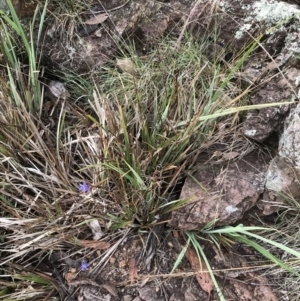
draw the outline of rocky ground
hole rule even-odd
[[[294,104],[249,111],[241,122],[240,134],[253,145],[242,152],[220,144],[214,145],[198,158],[196,173],[191,177],[187,177],[181,190],[180,198],[194,197],[192,203],[168,215],[169,223],[155,228],[152,235],[135,234],[124,241],[119,241],[116,249],[105,265],[97,263],[97,257],[106,247],[93,246],[98,252],[83,254],[89,263],[89,267],[83,268],[79,261],[65,258],[63,251],[52,254],[48,267],[60,265],[57,288],[62,300],[121,300],[125,301],[152,300],[219,300],[216,292],[202,279],[198,279],[193,273],[195,266],[192,255],[181,262],[174,274],[169,275],[174,263],[184,245],[180,231],[201,229],[212,220],[216,220],[215,226],[243,224],[252,225],[274,222],[275,214],[286,206],[286,200],[283,191],[295,199],[300,197],[300,185],[298,179],[300,172],[300,108],[297,102],[300,94],[300,5],[298,1],[250,0],[196,1],[186,0],[139,1],[105,0],[90,6],[86,13],[87,27],[76,28],[76,32],[69,32],[67,28],[48,27],[45,33],[44,50],[44,63],[46,67],[62,71],[71,70],[83,76],[95,68],[99,68],[112,59],[118,51],[116,38],[123,38],[135,42],[137,54],[143,57],[163,35],[173,33],[178,45],[181,41],[181,33],[189,29],[197,40],[209,30],[219,32],[218,38],[213,47],[222,53],[224,64],[228,64],[241,51],[246,51],[255,38],[259,46],[243,64],[243,71],[234,75],[233,81],[243,82],[251,87],[250,104],[282,103],[293,100]],[[277,292],[275,280],[264,275],[269,268],[258,263],[261,259],[256,253],[240,244],[234,249],[219,251],[208,246],[205,251],[211,262],[226,299],[239,301],[254,300],[276,301],[283,297],[285,292]],[[92,20],[91,11],[103,13],[108,12],[108,18]],[[214,158],[212,165],[206,158]],[[199,181],[206,189],[199,186]]]

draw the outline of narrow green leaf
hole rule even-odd
[[[122,131],[124,136],[125,148],[126,160],[130,165],[132,164],[131,155],[131,148],[130,144],[129,135],[127,129],[126,121],[122,107],[119,105],[120,120],[121,120]]]
[[[181,262],[184,257],[187,250],[189,246],[190,241],[190,237],[188,237],[188,240],[185,246],[181,251],[176,260],[172,269],[171,273],[173,273]]]
[[[28,273],[28,275],[21,275],[17,274],[13,275],[12,276],[13,279],[17,279],[29,281],[36,283],[47,285],[51,285],[52,283],[48,280],[37,275]]]
[[[273,255],[267,250],[263,247],[255,242],[247,238],[240,235],[238,236],[234,236],[234,239],[241,242],[246,244],[254,248],[261,254],[273,262],[277,265],[290,272],[298,277],[300,277],[300,274],[293,269],[288,266],[278,258]]]
[[[215,277],[212,269],[206,256],[206,255],[203,250],[199,243],[195,237],[195,234],[192,232],[188,232],[185,234],[187,234],[198,256],[200,264],[201,264],[201,259],[202,257],[208,269],[208,271],[211,277],[217,292],[219,297],[221,301],[226,301],[221,289]]]
[[[146,190],[147,188],[147,187],[142,179],[138,174],[132,167],[133,166],[128,165],[130,164],[125,161],[125,165],[126,164],[133,174],[135,178],[137,183],[136,187],[140,187],[142,189]]]

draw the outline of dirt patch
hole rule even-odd
[[[113,301],[122,300],[126,301],[171,300],[208,300],[208,294],[200,288],[195,273],[191,272],[191,267],[187,259],[183,260],[172,275],[170,271],[178,256],[180,244],[169,229],[165,229],[160,237],[155,251],[156,255],[151,263],[150,269],[147,268],[147,257],[143,256],[146,251],[143,242],[147,242],[148,236],[137,237],[133,236],[119,246],[117,250],[104,267],[99,265],[97,252],[84,259],[90,265],[84,271],[80,270],[82,265],[76,260],[68,258],[65,262],[63,275],[67,285],[65,294],[69,296],[66,300],[89,300],[94,297]],[[221,285],[225,300],[259,300],[264,297],[271,301],[278,301],[277,297],[270,288],[268,279],[261,274],[265,272],[272,266],[258,266],[254,264],[260,259],[249,249],[239,246],[230,252],[224,250],[212,250],[206,249],[206,253],[210,256],[210,261],[218,281]],[[211,294],[212,300],[219,300],[215,289]],[[63,254],[58,254],[55,258],[63,258]],[[132,268],[136,269],[134,278],[132,274]],[[57,260],[56,265],[61,266]]]

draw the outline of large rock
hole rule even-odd
[[[182,190],[180,198],[192,198],[192,201],[186,206],[177,210],[172,213],[171,225],[182,230],[186,230],[201,229],[208,224],[214,221],[217,226],[233,224],[242,218],[246,211],[255,206],[261,194],[263,193],[265,184],[265,176],[268,165],[269,158],[265,156],[249,155],[243,159],[232,162],[227,167],[221,168],[213,167],[201,168],[191,177],[187,178]]]
[[[229,33],[234,37],[228,47],[233,55],[239,51],[248,43],[253,43],[253,37],[261,36],[259,48],[251,54],[244,64],[244,69],[241,75],[241,79],[257,86],[250,99],[251,104],[260,104],[289,101],[293,99],[297,98],[299,80],[297,80],[300,71],[299,64],[299,59],[300,47],[299,49],[300,35],[298,29],[300,25],[300,7],[292,4],[297,2],[289,1],[263,0],[256,1],[254,0],[236,0],[230,1],[224,0],[220,2],[220,7],[229,15],[221,17],[220,34],[220,40],[229,41]],[[281,124],[288,111],[288,106],[268,108],[249,112],[243,126],[242,131],[245,136],[259,142],[265,141]],[[226,27],[225,23],[231,24]]]
[[[279,151],[277,156],[270,163],[266,176],[266,180],[265,191],[261,200],[259,200],[257,205],[264,215],[268,215],[281,209],[286,207],[288,201],[293,201],[298,199],[300,195],[300,185],[299,181],[300,175],[300,116],[299,118],[300,110],[300,105],[298,104],[290,113],[286,119],[284,129],[279,141]]]
[[[294,198],[300,195],[300,186],[298,180],[298,178],[300,175],[293,167],[293,165],[287,162],[282,158],[280,156],[276,156],[271,162],[268,169],[266,176],[266,180],[265,191],[262,198],[258,201],[257,206],[261,211],[262,215],[269,215],[273,213],[286,207],[287,203],[286,203],[289,198]]]
[[[279,143],[279,156],[283,158],[288,162],[290,162],[300,173],[300,105],[298,104],[294,110],[293,109],[287,118],[286,117],[284,130],[280,138]],[[299,74],[299,81],[300,79],[300,72]]]
[[[238,74],[238,80],[243,81],[248,85],[252,85],[256,88],[251,94],[250,103],[258,105],[267,103],[284,102],[297,98],[299,82],[297,78],[300,68],[299,54],[300,50],[299,46],[300,36],[298,29],[300,25],[300,10],[299,1],[253,0],[223,0],[218,2],[219,6],[218,14],[214,15],[209,22],[212,33],[218,27],[219,35],[215,42],[220,46],[223,59],[234,65],[249,46],[257,39],[258,46],[243,63],[243,69]],[[258,142],[263,142],[275,131],[280,131],[280,127],[288,111],[288,106],[280,106],[248,112],[242,129],[243,135]],[[205,32],[205,27],[199,30],[199,37],[203,36]],[[209,7],[206,14],[209,15]]]
[[[123,50],[124,40],[135,45],[137,54],[142,55],[148,52],[155,43],[161,38],[164,33],[169,32],[170,28],[175,28],[177,23],[188,14],[191,8],[191,0],[177,1],[173,1],[172,6],[167,5],[161,2],[152,0],[150,1],[134,0],[130,1],[110,0],[106,1],[102,1],[97,10],[103,12],[103,8],[109,12],[109,18],[102,23],[96,24],[90,26],[83,24],[78,28],[61,28],[62,25],[57,22],[48,28],[46,32],[43,47],[43,54],[45,55],[43,63],[51,65],[56,69],[67,71],[71,70],[81,74],[86,74],[102,66],[113,59],[117,52],[127,52],[126,46]],[[94,16],[88,10],[82,19],[88,19]],[[121,7],[122,4],[126,4],[125,6]],[[113,9],[119,7],[119,9]]]
[[[252,63],[248,63],[245,73],[252,82],[257,83],[261,83],[255,93],[250,98],[250,102],[253,104],[258,104],[277,103],[290,101],[296,98],[299,90],[299,78],[300,70],[298,66],[298,54],[300,49],[296,51],[291,45],[295,42],[300,43],[300,35],[298,32],[291,35],[287,35],[284,48],[282,50],[275,60],[263,68],[259,70],[254,67],[258,62],[258,58],[255,58]],[[243,125],[242,131],[246,137],[250,138],[259,142],[264,142],[273,132],[279,128],[288,112],[289,108],[288,106],[278,106],[248,112],[247,117]],[[267,77],[271,77],[273,73],[278,73],[270,80],[266,80]],[[265,61],[269,60],[266,56],[264,60]],[[263,79],[267,83],[262,83]],[[283,68],[285,69],[284,73],[282,72]]]

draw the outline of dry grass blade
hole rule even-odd
[[[103,241],[98,241],[84,240],[80,240],[79,243],[85,247],[96,249],[103,250],[108,249],[111,245],[110,243]]]
[[[91,18],[84,22],[85,24],[90,25],[99,24],[104,22],[108,17],[108,15],[106,14],[100,14],[96,16],[92,18]]]
[[[192,18],[195,18],[196,20],[195,14],[197,10],[198,6],[203,2],[200,0],[198,0],[193,6],[183,26],[179,37],[177,40],[175,48],[175,51],[178,51],[179,48],[182,40],[184,36],[185,30],[186,32],[187,27],[191,21]],[[198,19],[208,5],[208,2],[202,9],[200,13],[197,14]]]

